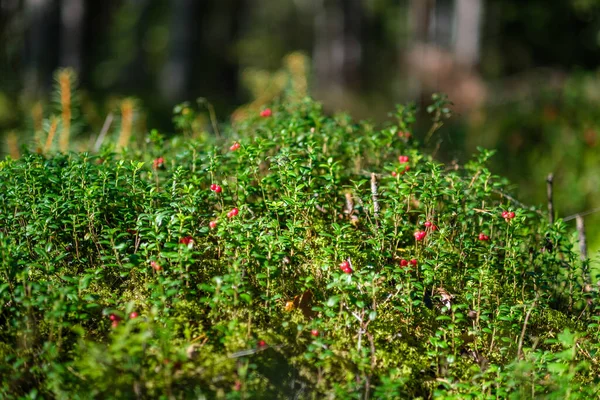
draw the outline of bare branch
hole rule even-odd
[[[550,224],[554,224],[554,216],[553,195],[553,175],[551,172],[547,177],[547,192],[548,206],[549,220]]]

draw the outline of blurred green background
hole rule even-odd
[[[309,94],[323,102],[329,112],[344,110],[359,118],[385,121],[396,103],[411,101],[424,106],[433,92],[446,92],[454,103],[455,116],[430,146],[440,160],[463,162],[480,146],[499,150],[491,169],[515,182],[516,196],[528,204],[545,205],[545,177],[552,171],[555,176],[556,211],[562,217],[600,207],[600,159],[598,131],[600,127],[600,0],[104,0],[0,0],[0,128],[5,156],[16,145],[31,144],[36,132],[46,130],[52,110],[53,75],[59,67],[72,67],[79,80],[77,106],[81,116],[79,150],[98,136],[110,113],[123,114],[123,99],[136,106],[136,129],[144,134],[149,126],[173,133],[172,112],[174,104],[202,97],[210,101],[221,124],[271,101],[291,85],[298,95]],[[592,257],[600,247],[600,213],[590,213],[585,219]],[[210,125],[208,116],[198,124]],[[417,129],[416,138],[424,134]]]

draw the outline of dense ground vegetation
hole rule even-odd
[[[306,101],[278,104],[235,124],[220,138],[190,132],[195,110],[179,107],[175,122],[184,134],[168,141],[154,130],[142,146],[117,150],[108,144],[98,153],[30,153],[0,162],[0,393],[3,398],[296,398],[300,399],[347,398],[457,398],[593,398],[598,396],[598,302],[586,265],[573,250],[572,236],[560,219],[551,225],[539,210],[522,204],[507,192],[507,182],[489,172],[485,163],[493,153],[483,150],[465,165],[442,165],[421,152],[411,133],[415,110],[410,106],[397,107],[394,121],[381,128],[343,116],[325,116],[317,103]],[[448,111],[443,97],[435,97],[430,111],[438,128]]]

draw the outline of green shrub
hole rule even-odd
[[[597,289],[590,285],[562,220],[551,225],[539,210],[523,205],[507,193],[507,181],[490,173],[485,164],[494,153],[483,150],[465,165],[441,165],[422,152],[410,136],[415,107],[399,107],[393,124],[377,129],[367,122],[356,123],[344,115],[326,116],[316,102],[307,101],[274,105],[272,115],[252,117],[231,127],[223,141],[205,135],[168,141],[155,131],[148,136],[146,147],[114,153],[108,145],[99,154],[73,153],[50,156],[29,153],[0,162],[0,357],[0,392],[4,398],[490,398],[574,398],[597,396],[598,356]],[[432,113],[436,130],[448,112],[446,99],[436,96]]]

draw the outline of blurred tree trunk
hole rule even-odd
[[[239,58],[237,52],[237,48],[241,26],[244,21],[252,16],[247,7],[257,7],[261,6],[256,1],[244,0],[220,0],[215,2],[207,1],[198,2],[195,10],[194,27],[191,46],[188,50],[192,57],[192,64],[194,71],[198,71],[188,87],[193,94],[203,96],[214,105],[218,114],[222,114],[225,109],[227,113],[237,101],[240,92],[239,87]]]
[[[409,30],[408,51],[401,56],[404,60],[406,65],[405,68],[408,72],[406,86],[410,98],[420,98],[423,90],[420,79],[415,79],[419,74],[418,68],[422,61],[426,56],[425,44],[429,42],[429,38],[431,15],[435,4],[435,0],[410,0],[407,16]]]
[[[343,67],[343,24],[342,15],[338,2],[334,2],[325,0],[315,1],[316,6],[315,13],[315,29],[314,48],[313,53],[315,81],[316,87],[324,90],[328,87],[341,87],[343,83],[341,71]]]
[[[147,16],[152,5],[152,0],[127,0],[136,14],[138,19],[135,29],[132,30],[133,41],[134,45],[133,50],[135,53],[133,60],[126,68],[125,76],[128,82],[131,82],[131,86],[133,90],[141,91],[145,89],[151,80],[151,75],[147,63],[146,55],[142,45],[146,39],[147,25]]]
[[[344,61],[343,63],[345,84],[349,87],[356,89],[360,87],[361,80],[360,77],[360,72],[362,61],[362,35],[364,12],[361,0],[346,0],[342,2],[344,29]]]
[[[0,42],[3,48],[0,54],[0,76],[5,78],[2,84],[2,90],[6,91],[10,88],[13,92],[20,89],[20,80],[22,80],[23,69],[21,64],[23,56],[21,48],[22,48],[20,35],[15,35],[16,27],[15,21],[22,21],[22,10],[19,0],[0,0]]]
[[[165,65],[160,75],[159,86],[161,92],[165,100],[171,103],[177,102],[185,98],[191,71],[192,37],[194,22],[194,11],[196,0],[172,0],[171,5],[172,11],[170,21],[169,55]]]
[[[430,41],[434,45],[445,49],[449,49],[452,47],[453,39],[453,25],[456,20],[455,17],[455,8],[456,0],[436,0],[434,6],[431,18],[432,18],[430,32]]]
[[[429,40],[430,25],[432,12],[435,6],[435,0],[410,0],[409,11],[408,16],[412,40],[411,46],[417,43],[427,43]]]
[[[61,31],[60,66],[73,68],[78,75],[80,74],[82,65],[83,21],[84,21],[85,5],[83,0],[62,0],[60,11]]]
[[[361,0],[322,0],[317,2],[314,10],[315,20],[314,27],[315,31],[313,55],[314,63],[315,85],[321,90],[325,91],[329,89],[342,89],[348,86],[358,87],[360,83],[360,69],[362,61],[362,42],[361,37],[364,14]]]
[[[456,0],[455,17],[455,29],[454,52],[458,62],[462,63],[465,67],[472,67],[479,62],[480,40],[480,30],[483,13],[483,5],[481,0]]]
[[[410,78],[408,85],[412,97],[425,101],[424,97],[433,92],[445,92],[455,104],[455,110],[464,112],[478,108],[484,103],[487,96],[487,88],[481,77],[474,69],[479,57],[479,28],[482,12],[482,0],[455,0],[454,8],[449,0],[413,0],[411,4],[413,21],[412,34],[412,45],[405,58],[408,68]]]
[[[56,56],[52,49],[55,48],[54,44],[57,39],[56,34],[58,22],[58,9],[56,0],[24,0],[26,25],[28,29],[26,34],[25,57],[24,92],[27,98],[34,98],[46,91],[51,85],[52,70],[56,64]]]

